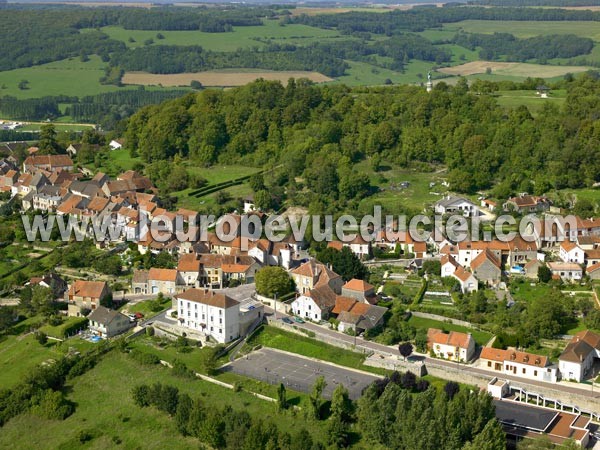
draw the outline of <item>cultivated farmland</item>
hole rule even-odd
[[[129,72],[124,75],[123,80],[123,84],[150,85],[173,86],[189,86],[192,81],[199,81],[204,86],[209,86],[228,87],[244,85],[260,78],[272,81],[280,81],[285,84],[290,78],[305,78],[318,83],[332,81],[332,79],[326,76],[316,72],[298,71],[261,71],[240,70],[236,71],[210,71],[194,73],[166,74],[153,74],[142,72]]]

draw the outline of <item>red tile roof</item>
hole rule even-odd
[[[370,284],[363,280],[356,279],[352,279],[346,283],[342,288],[351,290],[356,291],[363,292],[363,293],[368,291],[374,289],[374,286]]]
[[[441,330],[433,328],[429,328],[427,333],[428,343],[429,345],[436,344],[446,345],[456,347],[464,348],[468,348],[470,342],[474,338],[469,334],[452,331],[448,333],[445,333]]]

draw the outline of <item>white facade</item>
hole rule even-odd
[[[584,375],[590,370],[592,366],[594,361],[594,356],[591,352],[582,362],[578,363],[569,361],[559,360],[559,369],[563,379],[576,381],[580,382],[584,379]]]
[[[522,377],[534,380],[556,383],[558,374],[556,367],[538,367],[513,361],[503,361],[503,373]]]
[[[301,295],[292,302],[292,310],[294,314],[298,316],[303,318],[307,318],[312,320],[319,321],[323,319],[323,315],[321,310],[314,301],[311,297],[305,295]]]
[[[444,277],[448,277],[453,275],[456,270],[456,265],[449,261],[447,262],[441,266],[441,276]]]
[[[560,247],[560,257],[563,262],[570,263],[583,264],[585,260],[585,255],[584,250],[577,245],[575,245],[571,248],[571,246],[562,244]]]
[[[182,299],[178,299],[178,315],[180,323],[183,327],[189,328],[210,337],[219,343],[227,343],[239,337],[240,328],[239,315],[240,317],[239,303],[233,306],[225,309],[199,302]]]
[[[433,351],[437,357],[454,361],[458,360],[459,361],[465,362],[469,361],[472,357],[475,350],[474,340],[470,338],[468,347],[458,347],[451,345],[441,344],[437,343],[433,343],[432,348]]]

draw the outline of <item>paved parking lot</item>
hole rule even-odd
[[[355,399],[359,398],[363,389],[377,379],[376,375],[364,374],[348,369],[298,356],[292,355],[268,348],[264,348],[238,359],[226,366],[223,370],[246,376],[273,384],[283,383],[288,388],[301,392],[309,393],[318,377],[323,376],[327,383],[323,396],[329,399],[338,384],[342,384],[348,389],[350,398]]]

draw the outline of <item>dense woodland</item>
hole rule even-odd
[[[452,41],[463,47],[473,50],[480,48],[479,57],[484,60],[496,60],[519,61],[523,62],[534,59],[541,63],[553,58],[569,58],[590,53],[593,49],[594,43],[592,39],[579,37],[575,35],[556,35],[540,36],[524,39],[519,39],[508,33],[481,34],[469,33],[458,33]]]
[[[10,96],[0,97],[0,111],[4,116],[22,120],[38,120],[53,119],[61,115],[59,104],[68,104],[65,113],[78,122],[98,123],[105,129],[115,129],[120,121],[130,116],[142,106],[160,103],[166,100],[175,98],[185,95],[188,91],[180,89],[166,90],[147,90],[143,87],[136,89],[86,96],[81,98],[69,96],[58,96],[27,99],[20,99]]]
[[[548,103],[535,118],[524,106],[508,112],[496,104],[494,97],[470,92],[465,79],[452,88],[440,82],[430,95],[423,88],[407,86],[351,89],[344,86],[315,86],[305,81],[290,82],[286,88],[277,82],[260,81],[229,91],[209,90],[183,97],[160,105],[144,107],[129,120],[126,135],[131,150],[149,163],[176,158],[187,158],[199,165],[236,162],[264,167],[276,167],[271,184],[284,188],[295,204],[310,205],[319,212],[354,201],[370,194],[369,185],[355,169],[353,164],[368,158],[375,168],[384,161],[404,167],[432,170],[437,163],[447,165],[452,189],[463,192],[492,188],[497,198],[505,198],[512,193],[525,191],[543,195],[546,190],[590,186],[600,178],[600,86],[597,73],[589,73],[562,85],[569,93],[562,111]],[[295,177],[301,177],[305,182],[299,185]]]

